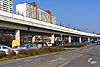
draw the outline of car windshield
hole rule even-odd
[[[7,47],[3,47],[3,49],[9,49]]]
[[[100,43],[100,41],[97,42]]]
[[[40,44],[44,44],[42,43],[37,43]]]
[[[17,49],[18,47],[19,46],[14,46],[14,49]]]

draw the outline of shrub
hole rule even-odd
[[[4,51],[0,51],[0,58],[5,57],[6,57],[6,52]]]
[[[40,49],[43,53],[43,54],[46,53],[51,53],[60,51],[64,50],[62,46],[57,46],[53,47],[44,47]]]
[[[28,54],[28,49],[20,49],[22,50],[18,50],[18,54],[25,54],[23,55]]]
[[[46,54],[56,52],[64,50],[62,46],[57,46],[55,47],[44,47],[37,49],[24,49],[18,50],[18,54],[27,55],[31,56],[38,55]]]
[[[16,55],[15,51],[13,50],[11,51],[10,51],[8,56],[11,57]]]
[[[78,45],[64,45],[64,47],[71,48],[80,48],[86,46],[88,44],[80,44]]]
[[[22,50],[18,50],[18,54],[26,55],[33,56],[35,55],[35,49],[20,49]]]

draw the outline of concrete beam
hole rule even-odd
[[[28,26],[17,24],[6,22],[4,21],[0,21],[0,27],[2,28],[13,29],[26,30],[27,31],[28,30]]]
[[[88,36],[88,42],[90,42],[90,38]]]
[[[61,33],[60,37],[61,35],[60,40],[63,41],[63,37]]]

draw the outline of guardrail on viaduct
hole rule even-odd
[[[100,37],[100,35],[88,33],[75,30],[63,27],[52,24],[51,24],[47,22],[40,21],[35,19],[30,18],[19,15],[13,14],[14,13],[9,13],[4,11],[0,11],[0,16],[8,17],[14,19],[25,21],[31,23],[35,24],[33,23],[43,25],[45,26],[52,27],[58,30],[62,30],[62,32],[66,32],[78,35],[81,35],[93,37]]]

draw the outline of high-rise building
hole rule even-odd
[[[56,24],[56,17],[55,16],[51,16],[51,22],[54,24]]]
[[[38,20],[43,21],[49,23],[51,23],[51,14],[50,14],[46,11],[43,10],[39,8],[38,7],[37,12]]]
[[[35,19],[46,22],[46,23],[55,24],[56,24],[56,17],[52,16],[50,11],[49,10],[47,11],[43,10],[39,8],[37,8],[37,4],[35,3],[22,3],[17,5],[16,6],[16,14],[21,15],[25,17],[27,17]]]
[[[37,7],[34,5],[29,4],[31,3],[24,3],[16,5],[16,14],[21,15],[25,17],[34,18],[32,19],[37,19],[37,14],[36,10],[37,12]]]
[[[0,10],[1,10],[12,13],[13,11],[13,0],[0,0]]]

